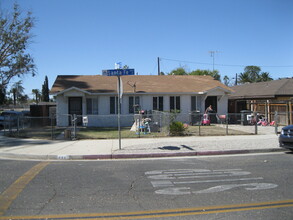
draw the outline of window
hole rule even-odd
[[[180,112],[180,96],[170,96],[170,112]]]
[[[138,113],[138,112],[140,109],[140,97],[138,96],[130,96],[129,99],[129,113]]]
[[[119,100],[118,102],[118,97],[116,97],[112,96],[114,97],[110,97],[110,114],[118,114],[118,106]],[[120,108],[120,112],[121,114],[121,110]]]
[[[191,96],[191,111],[196,111],[197,109],[197,96]]]
[[[87,115],[93,115],[98,114],[98,99],[96,98],[88,98],[87,97],[86,102]]]
[[[153,110],[163,111],[163,96],[158,96],[160,97],[153,97]]]

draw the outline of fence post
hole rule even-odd
[[[51,115],[50,119],[51,117],[51,139],[54,140],[54,136],[53,125],[53,115]]]
[[[73,121],[74,119],[74,133],[73,131],[74,134],[73,136],[75,141],[76,137],[76,131],[77,117],[75,113],[73,117],[74,117]]]
[[[20,116],[17,116],[17,134],[19,138],[19,131],[20,123],[19,122]]]
[[[275,112],[274,118],[275,122],[275,133],[277,136],[278,132],[278,113],[276,110]]]
[[[258,121],[258,117],[257,112],[252,113],[254,114],[255,122],[255,135],[258,134],[258,126],[257,128],[258,124],[257,125]]]
[[[226,116],[225,121],[226,119],[226,135],[228,135],[228,116],[229,116],[227,112]]]
[[[200,126],[201,128],[201,122],[198,127],[199,127],[199,136],[201,136],[201,131]]]

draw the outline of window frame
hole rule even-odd
[[[153,96],[153,110],[162,111],[164,110],[164,97],[162,96]]]
[[[119,100],[117,96],[110,96],[110,103],[109,101],[110,107],[110,114],[118,114],[118,108]],[[114,100],[114,112],[113,109],[113,104],[111,100]],[[120,115],[121,113],[121,107],[120,109]]]
[[[179,113],[181,112],[181,97],[179,96],[170,96],[170,100],[169,98],[170,103],[169,108],[170,106],[170,112],[174,112]]]
[[[198,102],[198,96],[191,96],[191,111],[197,111],[198,110],[197,106]]]
[[[86,98],[86,114],[89,115],[98,115],[99,113],[99,106],[98,99],[97,97],[95,98]]]
[[[140,96],[129,96],[128,101],[129,101],[128,104],[128,108],[129,114],[137,114],[140,109],[139,110],[140,106]],[[134,107],[134,105],[138,105],[138,107]]]

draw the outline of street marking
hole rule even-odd
[[[163,181],[151,181],[151,183],[153,186],[154,187],[171,186],[177,185],[180,184],[190,184],[207,183],[223,182],[238,181],[256,180],[261,180],[264,178],[260,177],[255,177],[257,178],[247,178],[229,179],[212,180],[208,180],[190,181],[179,182]]]
[[[4,220],[10,219],[12,220],[29,219],[33,220],[38,219],[45,219],[49,220],[53,219],[57,220],[60,219],[107,219],[111,220],[122,219],[134,219],[151,218],[174,217],[181,216],[202,215],[218,213],[223,213],[245,211],[249,211],[265,209],[269,209],[287,207],[293,207],[293,200],[285,200],[283,201],[276,201],[256,203],[238,204],[219,206],[195,207],[191,208],[177,209],[146,211],[129,212],[121,213],[99,213],[77,214],[50,215],[32,216],[0,216],[0,220]]]
[[[42,170],[50,163],[48,162],[43,162],[39,163],[33,167],[20,177],[11,185],[0,195],[0,216],[3,216],[11,204],[23,190],[30,181]]]
[[[219,192],[227,190],[234,188],[241,187],[245,187],[245,189],[251,191],[251,190],[268,189],[276,188],[279,185],[268,183],[250,183],[246,184],[236,184],[224,185],[213,187],[207,189],[194,192],[195,193],[208,193]]]
[[[158,194],[169,195],[188,195],[192,194],[211,193],[220,192],[228,190],[235,188],[243,187],[247,190],[251,191],[254,190],[258,190],[271,189],[276,187],[279,185],[268,183],[248,183],[246,184],[230,184],[217,186],[202,190],[195,191],[191,191],[191,187],[173,187],[157,190],[154,192]]]
[[[246,190],[260,190],[276,188],[278,185],[271,183],[256,183],[255,180],[263,180],[263,177],[243,177],[251,174],[251,172],[240,170],[242,169],[220,169],[216,170],[200,169],[171,169],[169,170],[157,170],[145,172],[148,178],[152,180],[151,183],[154,188],[158,188],[155,191],[156,194],[173,195],[183,195],[203,193],[213,193],[220,192],[233,189],[234,188],[243,188]],[[202,186],[205,187],[205,183],[237,182],[241,181],[254,181],[251,183],[240,183],[234,184],[218,185],[205,189],[196,189],[198,190],[191,189],[191,185],[194,184],[198,185],[197,188]],[[179,187],[178,185],[184,185]]]

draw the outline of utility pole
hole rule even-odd
[[[161,75],[160,70],[160,58],[158,56],[157,60],[158,66],[158,75]]]
[[[218,51],[209,51],[209,54],[210,52],[212,59],[213,57],[213,72],[214,70],[214,63],[215,57],[215,53],[218,53]]]

